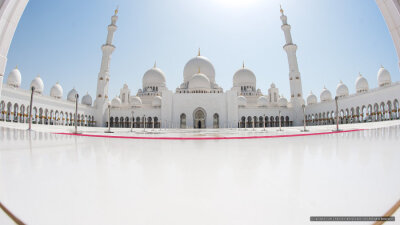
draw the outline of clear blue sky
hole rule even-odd
[[[44,81],[46,95],[55,82],[59,81],[64,89],[64,97],[74,86],[82,95],[88,91],[94,98],[101,57],[100,46],[105,43],[108,24],[116,6],[120,6],[118,26],[114,41],[117,48],[112,57],[111,66],[110,97],[116,96],[126,81],[134,95],[141,86],[142,76],[157,60],[157,64],[166,74],[168,88],[174,90],[183,80],[183,69],[186,62],[197,54],[197,50],[200,46],[202,54],[211,60],[216,70],[216,82],[226,90],[231,89],[233,73],[240,68],[243,60],[248,68],[252,69],[257,77],[257,85],[265,94],[272,81],[276,84],[285,97],[289,97],[288,67],[286,54],[282,48],[285,38],[281,29],[279,6],[281,2],[292,28],[293,41],[298,45],[298,58],[305,97],[312,90],[318,96],[324,85],[334,93],[339,79],[347,84],[351,93],[355,90],[354,83],[359,71],[367,78],[371,87],[377,87],[377,72],[381,63],[391,72],[393,81],[399,81],[398,60],[391,37],[381,14],[374,0],[301,0],[145,0],[141,1],[123,0],[92,0],[88,1],[76,0],[63,1],[45,0],[31,0],[28,5],[17,29],[8,56],[7,75],[17,64],[22,74],[22,88],[28,88],[31,80],[39,73]]]

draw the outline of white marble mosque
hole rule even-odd
[[[94,99],[87,93],[80,97],[77,117],[75,117],[75,105],[77,92],[74,88],[68,92],[67,99],[63,99],[63,89],[60,83],[53,84],[49,96],[43,94],[44,82],[39,75],[31,81],[30,86],[35,88],[33,97],[32,114],[34,124],[73,126],[76,122],[79,126],[89,126],[106,127],[110,119],[110,127],[122,127],[205,128],[229,128],[291,126],[303,125],[304,117],[308,125],[317,125],[334,124],[336,119],[336,110],[335,97],[338,97],[339,123],[361,123],[376,121],[399,119],[400,81],[393,82],[390,73],[383,66],[377,69],[378,87],[370,87],[366,78],[360,74],[354,76],[356,93],[350,93],[347,85],[340,81],[334,93],[325,88],[320,91],[319,98],[312,92],[304,97],[302,89],[302,82],[296,55],[297,45],[293,43],[290,26],[287,17],[281,8],[282,29],[285,39],[284,49],[288,58],[290,91],[286,99],[273,82],[270,86],[267,93],[263,93],[257,83],[256,75],[243,64],[233,76],[232,89],[224,90],[215,82],[216,71],[211,61],[200,52],[185,64],[182,84],[173,91],[166,86],[167,75],[156,65],[145,72],[142,79],[142,88],[136,91],[131,91],[126,83],[121,89],[119,96],[110,97],[108,88],[111,77],[109,70],[111,56],[116,47],[113,43],[113,36],[117,29],[118,9],[111,18],[106,42],[102,47],[103,55],[97,81],[97,92]],[[16,67],[8,75],[3,85],[3,76],[0,77],[0,121],[15,123],[27,123],[28,119],[31,90],[21,89],[22,75]],[[393,17],[390,4],[400,5],[397,0],[385,1],[377,0],[397,47],[400,41],[397,28],[400,23],[400,16]],[[17,23],[27,2],[22,0],[11,1],[5,0],[3,4],[21,5],[12,16]],[[4,73],[6,58],[0,62]],[[12,40],[1,40],[0,45]],[[7,37],[12,39],[13,29],[12,34]]]

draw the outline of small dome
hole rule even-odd
[[[190,81],[193,76],[194,75],[198,73],[198,72],[200,68],[201,73],[207,76],[211,83],[215,83],[215,71],[214,67],[208,58],[204,57],[199,54],[199,55],[193,58],[187,62],[184,68],[184,83]]]
[[[154,67],[150,69],[144,74],[142,81],[143,81],[143,90],[145,87],[152,86],[165,87],[166,85],[166,79],[164,74],[162,70],[156,67]]]
[[[268,100],[267,96],[260,96],[257,101],[257,105],[261,107],[266,107],[268,104]]]
[[[117,95],[111,102],[111,106],[114,107],[119,107],[121,104],[121,100]]]
[[[367,92],[369,89],[368,81],[360,74],[359,75],[356,80],[356,92],[359,93],[363,92]]]
[[[159,96],[157,96],[153,98],[152,102],[152,106],[155,107],[161,107],[162,102],[162,98]]]
[[[256,77],[254,73],[250,70],[246,68],[241,68],[243,69],[240,69],[234,74],[233,79],[233,86],[235,87],[246,86],[246,85],[255,87],[256,85]]]
[[[288,103],[288,101],[285,97],[281,96],[278,101],[279,108],[280,107],[287,107]]]
[[[91,106],[92,104],[92,98],[87,92],[85,96],[83,96],[81,103],[86,105]]]
[[[378,72],[377,79],[378,77],[378,84],[380,87],[390,85],[392,83],[391,78],[391,76],[388,70],[386,70],[382,65]]]
[[[21,86],[21,74],[19,70],[17,69],[19,68],[16,68],[14,69],[10,72],[8,76],[7,83],[8,85],[13,87],[18,88]]]
[[[33,79],[31,83],[30,88],[34,87],[35,89],[35,93],[41,94],[43,93],[44,85],[44,84],[42,80],[39,75]]]
[[[136,96],[130,96],[129,100],[130,104],[136,107],[140,106],[142,105],[142,101],[141,101],[140,97]]]
[[[271,88],[276,88],[276,86],[273,82],[270,87]]]
[[[307,105],[309,105],[316,104],[318,100],[317,99],[316,95],[313,94],[312,91],[311,91],[307,98]]]
[[[238,106],[241,107],[246,107],[247,105],[247,99],[243,96],[238,96],[237,101],[238,99]]]
[[[76,96],[78,93],[74,87],[72,90],[71,89],[67,96],[67,100],[70,101],[75,102],[76,100]]]
[[[189,89],[210,89],[210,81],[207,76],[201,73],[197,73],[199,74],[195,74],[189,82]]]
[[[58,99],[59,99],[63,97],[63,89],[61,85],[57,82],[58,83],[54,84],[52,88],[51,87],[50,96]]]
[[[321,93],[320,98],[322,102],[328,101],[332,100],[332,96],[330,91],[324,87],[324,88]]]
[[[344,97],[349,95],[349,91],[347,86],[346,86],[341,80],[337,86],[336,91],[336,96],[340,97]]]

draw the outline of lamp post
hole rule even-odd
[[[108,102],[108,130],[105,131],[105,133],[113,133],[111,130],[110,120],[111,114],[111,104],[112,103]]]
[[[265,124],[266,122],[265,117],[265,113],[263,116],[263,131],[265,131]]]
[[[278,114],[279,114],[278,122],[279,120],[279,130],[277,131],[282,131],[281,126],[281,112],[280,109]]]
[[[130,112],[132,113],[132,117],[131,128],[131,132],[133,132],[134,120],[134,111]]]
[[[305,110],[305,106],[303,103],[302,107],[303,111],[303,124],[304,128],[303,128],[302,132],[306,132],[309,130],[306,130],[306,119]]]
[[[77,123],[78,109],[78,105],[79,95],[78,92],[75,96],[76,101],[75,112],[75,129],[74,133],[76,134],[78,133],[77,128]]]
[[[336,112],[336,131],[340,131],[339,128],[339,116],[338,101],[338,96],[335,97]]]
[[[33,97],[35,89],[35,88],[33,85],[31,88],[31,94],[29,112],[29,126],[28,130],[31,131],[32,119],[32,109]]]
[[[146,123],[146,117],[144,114],[143,116],[144,130],[143,130],[145,133]]]

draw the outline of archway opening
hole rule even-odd
[[[194,111],[194,128],[197,129],[205,129],[206,127],[206,114],[204,109],[200,108],[199,108]]]

